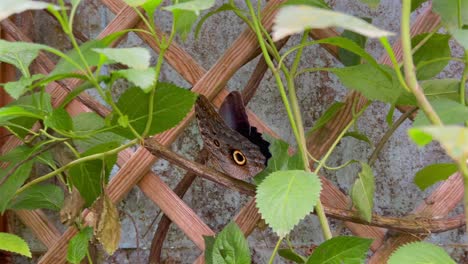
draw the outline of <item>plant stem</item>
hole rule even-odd
[[[467,193],[468,187],[468,168],[466,162],[466,158],[462,158],[458,161],[457,161],[460,172],[461,173],[463,177],[464,187],[465,192],[464,193],[464,199],[465,215],[465,219],[467,219],[468,221],[468,191]],[[465,227],[468,232],[468,225],[465,226]]]
[[[37,178],[27,183],[20,188],[15,192],[15,196],[22,192],[28,188],[34,185],[49,179],[60,173],[65,171],[72,167],[84,162],[103,158],[108,155],[116,154],[125,149],[137,143],[139,139],[134,139],[128,143],[106,152],[100,153],[95,154],[87,156],[74,160],[63,166],[47,174]]]
[[[279,73],[271,59],[263,38],[260,22],[256,18],[255,11],[250,1],[246,0],[246,2],[252,18],[255,32],[266,63],[270,69],[271,69],[277,83],[279,91],[286,109],[289,121],[297,142],[299,152],[300,152],[303,162],[305,171],[310,172],[307,155],[304,132],[302,124],[302,120],[294,86],[293,80],[285,67],[282,67],[284,74],[288,81],[289,94],[292,105],[292,108],[286,94],[285,88]],[[326,240],[332,238],[332,233],[320,200],[319,200],[315,208],[317,212],[324,236]],[[275,49],[275,45],[271,48]]]
[[[271,264],[272,264],[274,260],[280,245],[283,239],[283,237],[280,237],[277,243],[276,244],[271,256],[268,263]]]
[[[400,125],[412,114],[417,110],[417,107],[413,107],[413,108],[407,111],[399,117],[399,119],[394,123],[390,129],[386,131],[386,132],[382,138],[378,143],[368,160],[368,165],[372,166],[376,160],[380,152],[385,144],[393,134]]]
[[[417,99],[419,106],[424,112],[433,125],[439,125],[439,126],[443,124],[439,117],[430,104],[423,92],[417,81],[411,50],[410,23],[411,4],[411,0],[403,0],[402,3],[401,30],[401,38],[403,54],[403,60],[405,75],[406,82],[408,86]]]
[[[464,51],[465,55],[465,61],[464,69],[460,83],[460,103],[464,105],[466,105],[466,100],[465,98],[466,90],[465,88],[468,75],[468,49],[467,49]]]

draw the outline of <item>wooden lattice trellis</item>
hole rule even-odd
[[[191,239],[199,249],[204,250],[203,235],[214,235],[213,231],[154,173],[149,170],[157,158],[151,155],[145,148],[141,147],[136,151],[125,150],[119,154],[117,163],[120,169],[108,186],[106,190],[113,202],[117,203],[136,185]],[[236,71],[259,54],[256,37],[250,30],[246,29],[210,70],[206,71],[187,53],[175,43],[170,46],[165,56],[166,61],[184,78],[193,85],[192,91],[213,98],[213,102],[218,106],[228,91],[223,87]],[[78,231],[71,227],[62,233],[48,220],[46,215],[40,210],[28,211],[16,211],[16,215],[29,227],[48,249],[39,263],[64,263],[68,241]],[[307,142],[310,153],[316,157],[321,157],[351,120],[353,102],[358,101],[357,107],[361,108],[367,100],[357,92],[350,92],[345,101],[345,105],[326,126],[309,137]],[[456,206],[463,196],[462,178],[455,174],[442,184],[424,201],[414,209],[413,213],[435,218],[445,217]],[[375,252],[368,263],[382,263],[398,245],[419,239],[413,234],[400,233],[384,241],[385,229],[372,226],[346,222],[347,227],[356,235],[375,239],[370,249]],[[102,38],[116,31],[132,28],[146,28],[132,8],[126,6],[121,0],[101,0],[116,16],[97,38]],[[350,199],[330,181],[322,177],[323,187],[321,198],[325,207],[346,209],[350,203]],[[246,236],[251,233],[260,218],[252,198],[240,211],[234,219]],[[67,110],[72,113],[95,110],[99,115],[106,115],[108,110],[88,96],[84,95],[68,105]],[[440,19],[432,13],[430,5],[418,17],[413,26],[412,35],[430,31],[438,26]],[[58,83],[53,83],[46,88],[52,96],[54,106],[60,104],[68,92],[79,84],[79,80],[69,80]],[[192,111],[177,127],[156,136],[160,143],[167,146],[171,144],[184,129],[193,116]],[[17,41],[31,41],[9,20],[3,20],[0,25],[8,36]],[[263,25],[270,30],[276,9],[282,0],[270,0],[263,10]],[[40,73],[47,74],[52,70],[54,65],[46,55],[41,54],[37,60]],[[262,132],[275,135],[255,114],[249,111],[249,119]],[[311,35],[314,39],[318,39],[338,35],[332,30],[312,30]],[[11,139],[3,145],[2,153],[6,153],[21,143],[16,139]],[[158,53],[158,46],[148,35],[138,33],[139,37]],[[324,46],[328,51],[337,57],[337,51],[334,47]],[[393,48],[397,54],[401,54],[398,42]],[[387,57],[383,57],[379,62],[389,64]],[[203,257],[199,256],[195,263],[204,263]]]

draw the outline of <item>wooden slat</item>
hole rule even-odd
[[[24,224],[29,227],[40,241],[48,248],[54,245],[59,239],[61,235],[60,231],[58,230],[41,210],[16,210],[15,213]]]

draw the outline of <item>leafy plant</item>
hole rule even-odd
[[[296,153],[289,156],[289,145],[283,141],[269,138],[271,156],[264,171],[256,176],[256,205],[261,216],[279,238],[268,263],[273,263],[277,254],[296,263],[364,263],[372,240],[348,236],[333,237],[321,198],[322,184],[318,175],[322,169],[337,170],[357,161],[352,160],[335,168],[325,165],[342,138],[349,136],[374,145],[372,141],[357,129],[357,122],[372,101],[379,101],[390,105],[388,123],[393,126],[375,149],[377,155],[385,141],[401,123],[391,120],[396,105],[408,105],[421,109],[408,133],[416,144],[423,146],[435,140],[440,143],[455,163],[429,165],[416,174],[414,181],[422,190],[458,171],[463,175],[465,184],[465,207],[468,206],[468,141],[468,115],[465,86],[468,75],[468,1],[433,1],[433,10],[440,15],[447,34],[441,34],[436,30],[410,38],[409,25],[410,13],[424,1],[403,0],[401,18],[402,66],[387,41],[394,33],[375,27],[370,21],[332,10],[324,1],[288,1],[279,7],[271,35],[262,23],[260,12],[247,0],[244,10],[231,1],[201,17],[195,31],[195,36],[206,20],[218,12],[229,11],[240,17],[255,34],[263,57],[276,83],[295,139]],[[37,43],[0,41],[0,61],[15,66],[20,74],[19,80],[5,84],[5,91],[16,100],[0,109],[0,124],[23,143],[0,157],[6,168],[0,172],[0,211],[46,209],[58,211],[80,230],[68,243],[67,261],[78,264],[88,255],[88,243],[94,236],[110,255],[117,249],[120,238],[119,214],[113,199],[104,192],[119,152],[144,142],[146,137],[163,132],[175,126],[185,118],[192,108],[197,96],[188,90],[159,80],[165,55],[177,34],[183,39],[187,37],[201,12],[212,7],[216,1],[208,0],[176,1],[168,5],[159,0],[125,0],[138,14],[147,28],[116,32],[98,40],[91,40],[80,45],[73,34],[73,23],[80,0],[72,0],[68,8],[62,0],[56,6],[43,2],[22,0],[0,2],[0,20],[24,10],[47,9],[57,20],[74,48],[66,52]],[[369,100],[361,107],[353,103],[352,117],[322,157],[313,157],[307,150],[307,139],[326,127],[346,105],[342,103],[333,103],[306,134],[294,80],[302,73],[324,71],[334,74],[346,88],[359,92]],[[207,263],[251,263],[249,247],[244,235],[235,223],[230,223],[216,237],[205,237],[205,259]],[[372,224],[375,182],[372,166],[374,159],[363,162],[350,193],[355,211],[341,211],[343,219]],[[288,242],[288,248],[279,249],[282,243],[297,224],[312,212],[317,214],[325,241],[308,256],[301,256]],[[454,263],[442,249],[429,243],[418,242],[402,246],[391,257],[388,263],[409,263],[428,260],[432,263]],[[319,44],[337,46],[344,66],[325,68],[299,68],[304,48]],[[85,113],[71,117],[66,105],[92,88],[110,108],[107,116]],[[151,53],[142,47],[118,48],[112,46],[117,39],[130,32],[137,32],[149,35],[158,44],[159,52],[155,65],[151,65]],[[60,102],[53,101],[45,88],[49,83],[77,78],[82,83]],[[31,73],[29,67],[42,51],[60,57],[56,67],[47,75]],[[0,249],[31,257],[31,253],[22,238],[0,232]],[[392,67],[380,64],[365,49],[367,38],[377,38],[392,62]],[[172,14],[172,27],[168,37],[161,37],[157,32],[154,16],[157,9]],[[466,65],[461,79],[434,79],[450,61],[460,61]],[[307,40],[311,29],[321,29],[335,26],[345,30],[342,35],[314,41]],[[302,34],[301,41],[282,53],[274,42],[294,34]],[[452,38],[464,48],[465,58],[452,58],[449,42]],[[113,90],[117,81],[127,82],[130,87],[115,100]],[[38,164],[46,165],[50,172],[31,178],[31,170]],[[102,68],[117,63],[126,67],[103,74]],[[82,219],[81,210],[89,207],[93,221]],[[362,2],[375,9],[379,1],[367,0]],[[44,182],[56,177],[62,187]]]

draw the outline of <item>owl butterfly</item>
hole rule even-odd
[[[225,99],[220,108],[218,113],[205,96],[199,95],[195,107],[196,116],[200,132],[205,146],[210,154],[210,160],[217,169],[225,172],[234,178],[243,179],[249,178],[254,176],[264,169],[271,155],[268,150],[269,143],[262,138],[256,127],[251,126],[248,119],[241,94],[235,91],[230,93]]]

